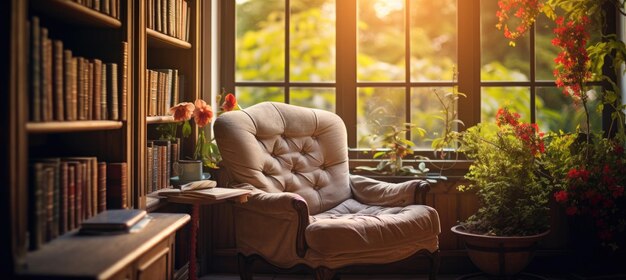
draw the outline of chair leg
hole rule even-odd
[[[322,266],[315,269],[315,280],[333,280],[337,279],[335,273],[336,273],[335,270],[327,268],[327,267]]]
[[[238,254],[238,267],[240,278],[242,280],[252,280],[253,278],[251,269],[254,258],[252,257],[247,257],[242,254]]]
[[[440,257],[439,250],[438,250],[433,253],[430,254],[430,260],[431,266],[429,276],[429,280],[436,280],[437,278],[439,268],[440,264]]]

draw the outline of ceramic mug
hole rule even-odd
[[[179,160],[176,167],[180,181],[188,182],[202,180],[202,162],[199,160]]]

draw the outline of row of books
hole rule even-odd
[[[178,160],[180,155],[180,139],[176,139],[175,141],[165,140],[148,140],[147,149],[147,182],[146,193],[151,193],[158,190],[170,187],[170,178],[177,175],[177,171],[173,168]]]
[[[169,115],[169,109],[173,106],[179,103],[179,97],[184,95],[184,76],[180,75],[178,69],[148,69],[146,77],[147,80],[148,90],[147,98],[149,99],[147,103],[148,105],[147,116],[160,116]]]
[[[47,28],[40,26],[40,21],[38,17],[33,17],[31,21],[29,81],[31,81],[29,93],[30,109],[30,121],[37,122],[89,120],[127,120],[128,71],[128,43],[123,41],[121,47],[122,59],[120,67],[117,63],[107,63],[99,59],[90,59],[74,55],[72,51],[63,47],[63,41],[50,39]]]
[[[120,0],[72,0],[72,1],[87,7],[108,15],[115,18],[120,19]]]
[[[151,29],[162,33],[185,41],[189,41],[189,29],[190,23],[191,7],[186,0],[147,0],[147,27]]]
[[[127,183],[127,164],[99,162],[96,157],[66,157],[62,158],[45,158],[32,160],[30,168],[31,175],[28,219],[29,239],[29,249],[36,250],[49,241],[80,226],[82,221],[91,217],[107,209],[123,209],[129,207],[128,200],[130,190]]]

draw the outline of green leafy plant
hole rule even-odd
[[[413,130],[421,136],[425,136],[425,130],[421,128],[417,127],[413,124],[407,123],[400,127],[396,125],[385,125],[381,124],[376,120],[372,121],[379,127],[378,131],[384,131],[380,134],[374,134],[366,136],[370,141],[370,143],[377,143],[381,148],[371,148],[374,152],[373,159],[381,159],[377,166],[373,167],[365,166],[358,166],[355,170],[362,170],[372,172],[376,174],[425,177],[429,171],[424,162],[418,164],[417,169],[410,165],[404,165],[403,160],[407,156],[414,155],[414,143],[406,138],[406,133]]]
[[[481,123],[466,130],[462,135],[462,145],[461,149],[469,159],[474,160],[465,176],[472,184],[459,186],[460,191],[475,191],[481,204],[477,212],[462,223],[466,230],[474,233],[501,236],[521,236],[537,234],[549,229],[548,200],[551,189],[544,173],[540,161],[545,151],[542,135],[536,125],[519,122],[519,114],[509,112],[506,108],[501,108],[498,113],[498,123]]]

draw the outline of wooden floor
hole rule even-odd
[[[609,277],[591,277],[593,278],[582,277],[570,274],[560,275],[529,275],[517,278],[513,278],[521,280],[529,279],[566,280],[581,280],[585,279],[594,280],[611,280],[626,279],[626,275],[613,276]],[[381,275],[342,275],[341,280],[359,280],[363,279],[372,280],[424,280],[428,279],[427,277],[396,275],[391,276]],[[257,275],[253,278],[256,280],[313,280],[313,276],[307,275]],[[495,280],[496,278],[481,276],[469,277],[473,275],[439,275],[438,280],[459,280],[463,279],[470,280]],[[236,280],[240,279],[238,275],[232,274],[209,274],[200,278],[200,280]]]

